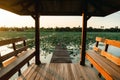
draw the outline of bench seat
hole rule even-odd
[[[90,61],[90,62],[95,68],[99,73],[99,77],[101,75],[107,80],[120,80],[120,58],[109,53],[111,52],[108,52],[109,46],[114,46],[120,48],[120,41],[106,39],[98,37],[96,37],[96,44],[94,48],[92,49],[94,50],[87,50],[86,53],[86,59]],[[99,47],[99,43],[103,42],[101,43],[103,43],[104,49],[100,49]]]
[[[10,77],[17,72],[20,68],[26,64],[26,62],[28,62],[33,56],[34,58],[35,53],[34,55],[35,50],[26,50],[28,51],[23,51],[25,52],[21,53],[21,55],[17,57],[15,61],[12,62],[12,63],[5,67],[1,67],[0,74],[0,80],[7,80],[8,78],[9,77]]]
[[[0,41],[0,46],[11,45],[10,48],[11,49],[13,50],[10,52],[3,53],[5,54],[3,55],[0,54],[0,80],[7,80],[18,71],[18,74],[20,77],[21,73],[21,69],[27,62],[29,67],[29,64],[30,66],[29,62],[35,55],[35,49],[29,49],[28,51],[28,48],[26,44],[26,38],[22,37],[24,38],[16,38],[4,40]],[[1,50],[0,52],[2,52]]]
[[[88,50],[86,53],[86,58],[96,67],[94,68],[98,68],[97,69],[106,79],[110,80],[114,79],[112,80],[120,80],[120,66],[117,65],[104,57],[92,50]]]

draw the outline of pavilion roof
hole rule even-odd
[[[38,6],[39,10],[40,11],[38,11],[40,15],[71,15],[75,16],[82,15],[82,1],[84,0],[39,0]],[[111,14],[120,10],[120,1],[118,0],[88,0],[88,6],[87,4],[88,10],[88,15],[93,16],[105,16]],[[7,10],[20,15],[34,15],[35,13],[35,6],[36,0],[0,0],[0,8]]]

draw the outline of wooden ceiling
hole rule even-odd
[[[84,0],[37,0],[39,1],[38,6],[39,11],[37,12],[41,15],[63,15],[67,16],[71,15],[74,16],[78,16],[82,15],[82,1]],[[88,5],[86,5],[88,9],[88,15],[93,16],[106,16],[115,12],[119,11],[120,9],[120,1],[118,0],[88,0]],[[36,0],[0,0],[0,8],[7,10],[20,15],[35,15],[35,6]]]

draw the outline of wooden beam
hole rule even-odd
[[[86,47],[86,39],[87,25],[87,0],[81,0],[83,1],[82,5],[83,3],[82,8],[83,8],[82,17],[83,21],[82,28],[82,38],[81,43],[82,47],[81,52],[81,58],[80,65],[84,65],[83,66],[85,65],[85,61]]]
[[[88,20],[93,16],[87,16],[87,20]]]
[[[31,15],[32,18],[35,19],[35,15]]]
[[[103,6],[102,2],[103,4],[103,1],[101,0],[99,0],[99,2],[100,5],[99,5],[96,4],[95,1],[91,0],[89,0],[89,3],[95,7],[95,13],[97,9],[98,10],[101,12],[105,12],[103,13],[106,14],[106,11],[102,9],[103,8],[99,6],[102,5],[100,6]]]

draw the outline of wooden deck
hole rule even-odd
[[[19,77],[18,80],[100,80],[98,77],[90,67],[86,66],[81,66],[80,64],[76,63],[77,64],[69,63],[52,63],[48,64],[41,64],[37,66],[38,65],[33,64],[22,74],[23,75]]]
[[[72,63],[71,59],[70,58],[69,54],[66,48],[62,48],[62,46],[61,45],[57,45],[55,48],[55,52],[54,50],[52,58],[51,61],[51,63]]]
[[[66,48],[63,48],[59,45],[57,45],[53,54],[53,56],[51,62],[52,63],[47,64],[43,64],[37,65],[33,64],[25,71],[24,72],[18,79],[19,80],[100,80],[96,73],[93,71],[91,67],[86,65],[87,66],[82,66],[78,63],[70,63],[73,61],[71,61],[68,53]]]

